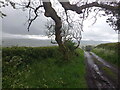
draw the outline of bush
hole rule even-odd
[[[64,43],[66,47],[69,51],[74,52],[75,48],[75,43],[70,40],[66,40],[65,43]]]

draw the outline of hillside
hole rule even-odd
[[[98,48],[102,48],[112,50],[118,50],[120,46],[120,42],[116,43],[108,43],[102,44],[95,46]]]

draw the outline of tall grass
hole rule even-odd
[[[99,45],[91,51],[95,52],[93,53],[97,53],[96,54],[109,62],[119,66],[120,68],[120,64],[119,61],[120,63],[119,52],[119,45],[118,47],[119,43],[109,43],[107,44],[103,44]]]
[[[86,88],[87,86],[85,78],[85,69],[84,58],[84,54],[82,50],[80,49],[79,48],[76,52],[78,56],[77,56],[74,54],[69,62],[63,62],[62,57],[58,49],[58,47],[33,47],[35,48],[27,47],[14,47],[10,48],[3,48],[3,88]]]

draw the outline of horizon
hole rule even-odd
[[[20,46],[31,47],[42,47],[46,46],[44,47],[49,46],[55,46],[59,44],[52,44],[50,39],[45,39],[47,40],[42,39],[38,39],[28,38],[30,39],[26,38],[18,38],[20,39],[16,38],[12,39],[13,38],[4,38],[2,41],[2,47],[6,47],[17,46],[22,47]],[[81,40],[80,42],[80,46],[85,46],[89,45],[96,46],[100,44],[111,43],[118,43],[116,42],[102,41],[88,40]]]

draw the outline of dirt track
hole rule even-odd
[[[107,90],[116,90],[116,88],[119,88],[120,84],[119,86],[118,79],[118,72],[119,70],[115,67],[102,59],[93,53],[91,52],[85,52],[86,65],[87,73],[86,80],[87,78],[88,87],[91,88],[99,88],[97,89],[107,88]],[[110,72],[108,74],[107,70],[108,71]],[[105,70],[103,68],[104,66]],[[106,69],[107,71],[105,71]]]

